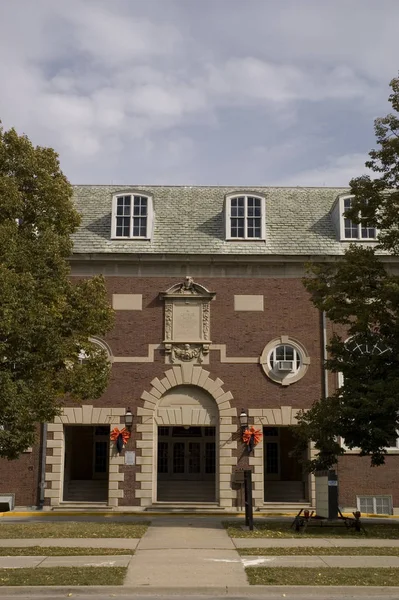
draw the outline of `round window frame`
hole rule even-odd
[[[302,343],[298,340],[289,336],[283,335],[272,340],[265,346],[260,357],[260,364],[266,376],[274,382],[284,386],[287,386],[297,382],[304,377],[310,364],[310,357]],[[271,353],[280,345],[285,345],[292,346],[300,356],[300,366],[298,370],[290,374],[280,374],[270,367],[269,361]]]
[[[100,347],[101,348],[106,352],[109,363],[111,363],[112,364],[114,360],[111,348],[110,347],[103,339],[97,337],[91,336],[89,338],[89,342]]]

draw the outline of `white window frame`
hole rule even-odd
[[[375,238],[365,237],[362,236],[362,222],[355,224],[352,220],[353,225],[357,227],[358,231],[358,237],[354,238],[345,236],[345,210],[344,204],[345,200],[351,200],[356,196],[350,195],[346,195],[339,198],[340,216],[340,241],[355,242],[368,242],[373,243],[377,242],[378,229],[374,227],[375,231]]]
[[[225,207],[226,237],[226,240],[234,241],[264,241],[266,238],[266,231],[265,216],[266,212],[265,207],[265,198],[259,194],[248,192],[237,193],[230,194],[226,196]],[[247,226],[248,218],[253,218],[248,216],[248,197],[252,198],[259,199],[261,207],[261,213],[260,217],[261,221],[261,233],[260,237],[248,237],[247,234],[248,227]],[[231,201],[237,198],[244,198],[244,237],[235,237],[231,235],[231,218],[235,218],[231,216]]]
[[[366,494],[356,495],[356,500],[357,508],[360,512],[360,502],[362,498],[372,499],[373,503],[373,509],[372,513],[364,513],[367,514],[385,514],[392,515],[393,513],[393,508],[392,495],[386,494],[388,495],[379,494],[374,496]],[[389,512],[387,513],[377,513],[376,509],[376,505],[377,499],[381,499],[380,498],[388,499],[389,503]]]
[[[271,380],[284,386],[287,386],[300,380],[305,375],[310,364],[310,358],[304,346],[297,339],[284,335],[270,341],[264,348],[260,358],[260,363],[264,372]],[[300,360],[299,367],[295,367],[292,371],[279,371],[274,364],[272,369],[270,362],[270,357],[276,351],[277,347],[282,346],[290,346],[294,349]]]
[[[272,370],[279,372],[278,363],[283,362],[293,362],[293,369],[288,373],[292,374],[296,374],[300,370],[302,363],[302,353],[298,349],[298,348],[291,343],[286,343],[282,344],[279,344],[274,347],[269,354],[268,358],[269,368]],[[291,348],[293,351],[293,359],[277,359],[277,350],[282,347],[285,348]],[[273,367],[271,361],[273,358]]]
[[[150,240],[153,232],[154,213],[153,206],[153,198],[152,196],[140,191],[135,191],[123,192],[114,195],[112,199],[112,216],[111,239],[120,240],[127,240],[131,239],[138,240]],[[146,236],[136,236],[132,235],[133,229],[132,223],[134,214],[132,214],[135,196],[139,196],[147,199],[147,219]],[[131,201],[130,224],[130,236],[116,236],[117,210],[117,204],[118,198],[125,197],[130,195]]]
[[[112,351],[109,345],[103,340],[99,338],[95,337],[89,337],[89,341],[94,345],[98,346],[105,351],[109,362],[112,363],[113,361],[113,356]],[[84,362],[89,356],[82,348],[78,355],[78,360],[79,364],[83,364]]]

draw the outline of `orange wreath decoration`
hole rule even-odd
[[[119,454],[122,450],[124,445],[126,444],[130,437],[130,432],[125,428],[119,430],[116,426],[112,431],[110,435],[110,439],[115,442],[118,452]]]
[[[260,442],[262,438],[262,434],[261,430],[257,430],[252,425],[251,427],[246,429],[243,434],[243,441],[248,447],[248,451],[251,452],[256,445]]]

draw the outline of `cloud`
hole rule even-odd
[[[289,177],[284,178],[276,182],[276,185],[298,186],[311,187],[347,187],[352,178],[371,173],[365,166],[365,162],[369,157],[364,154],[357,153],[353,154],[348,154],[334,157],[330,157],[317,167],[315,168],[296,173]]]
[[[387,112],[388,81],[380,82],[388,63],[390,69],[399,49],[398,36],[392,34],[399,6],[389,0],[381,2],[392,12],[382,13],[376,30],[374,3],[364,0],[361,12],[340,0],[330,6],[307,0],[300,4],[289,0],[282,6],[250,0],[190,3],[179,0],[153,0],[149,4],[134,0],[71,0],[67,3],[44,0],[21,0],[0,6],[2,24],[0,77],[3,84],[0,96],[0,116],[6,127],[14,126],[29,135],[35,143],[53,146],[60,154],[63,168],[72,181],[106,183],[111,180],[159,182],[202,183],[260,183],[276,181],[318,181],[351,178],[359,165],[355,159],[370,148],[372,117]],[[346,154],[339,159],[342,147]]]
[[[325,70],[318,68],[308,69],[264,61],[253,57],[230,59],[218,68],[210,67],[207,86],[211,93],[223,98],[223,104],[230,104],[244,105],[250,103],[266,101],[277,103],[286,103],[299,100],[304,101],[317,102],[329,99],[346,99],[363,98],[371,91],[372,87],[366,79],[359,76],[346,66],[340,66]]]
[[[118,67],[131,62],[135,63],[143,58],[147,60],[153,56],[164,56],[173,53],[181,40],[179,32],[172,24],[151,22],[147,19],[138,17],[125,11],[115,12],[110,3],[101,5],[88,1],[75,3],[77,10],[70,10],[70,5],[64,5],[63,18],[71,29],[74,47],[92,61],[102,66]]]

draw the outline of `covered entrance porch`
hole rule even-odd
[[[232,455],[237,449],[237,440],[232,438],[237,429],[237,425],[233,423],[233,416],[237,417],[237,410],[231,407],[232,394],[223,390],[223,382],[218,378],[212,379],[209,372],[200,366],[190,364],[177,364],[167,371],[162,379],[155,378],[152,382],[153,387],[142,393],[143,407],[137,408],[137,416],[143,420],[137,424],[137,432],[144,437],[137,441],[137,449],[143,448],[145,455],[137,457],[137,465],[142,468],[137,477],[140,487],[136,492],[136,497],[140,498],[140,504],[146,510],[158,510],[161,504],[167,502],[170,510],[170,503],[188,504],[183,500],[159,500],[170,494],[177,496],[175,490],[171,491],[173,482],[187,494],[190,488],[197,495],[190,503],[190,508],[196,510],[195,504],[211,506],[221,510],[232,507],[237,493],[231,486],[233,466],[237,464],[237,457]],[[206,497],[214,497],[214,502],[208,502],[199,499],[208,486]],[[215,473],[207,473],[207,470],[213,470],[213,447],[214,449]],[[161,446],[158,454],[158,442],[164,442],[167,446]],[[158,461],[164,462],[159,468],[164,473],[158,473]],[[174,435],[174,427],[179,428],[180,435]],[[181,482],[181,475],[188,482],[188,486]],[[182,473],[173,473],[174,469],[185,471]],[[190,473],[191,469],[200,472]],[[198,479],[191,483],[192,478]]]
[[[216,428],[212,426],[187,426],[158,426],[158,433],[157,494],[157,501],[164,502],[216,502]]]
[[[263,427],[264,457],[264,502],[301,503],[305,503],[309,501],[309,476],[304,470],[302,463],[293,454],[295,444],[295,440],[292,431],[290,427],[269,427]]]
[[[109,443],[110,429],[109,425],[69,425],[64,427],[65,450],[64,467],[63,501],[72,502],[106,502],[108,498],[109,456]]]

